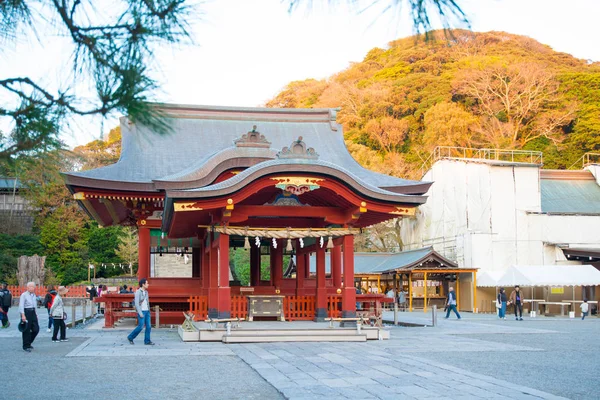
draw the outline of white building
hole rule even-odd
[[[402,226],[402,239],[407,250],[431,245],[439,253],[457,262],[461,267],[478,268],[482,271],[501,271],[513,265],[544,265],[591,264],[600,267],[600,164],[591,164],[580,170],[543,170],[541,152],[530,152],[438,148],[431,159],[432,165],[422,179],[435,182],[426,194],[430,197],[418,210],[414,219],[404,219]]]

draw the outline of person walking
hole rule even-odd
[[[497,300],[500,304],[501,305],[499,309],[499,318],[504,320],[506,319],[505,315],[506,313],[507,301],[507,297],[504,288],[501,288],[499,293],[497,297]]]
[[[50,310],[50,315],[54,322],[54,327],[52,339],[52,342],[67,342],[66,335],[66,328],[64,318],[66,315],[64,307],[63,296],[68,292],[67,288],[63,286],[59,286],[58,290],[53,303]],[[60,329],[60,339],[58,339],[58,333]]]
[[[22,333],[22,346],[24,351],[29,352],[33,349],[32,343],[33,343],[39,331],[38,319],[36,312],[37,299],[35,293],[35,288],[36,286],[34,282],[27,282],[27,291],[21,294],[19,302],[19,312],[21,317],[21,321],[26,324],[25,328]]]
[[[589,308],[588,300],[586,299],[584,299],[582,304],[580,304],[580,306],[582,313],[582,318],[581,318],[583,321],[588,314]]]
[[[400,291],[398,299],[399,307],[402,309],[400,310],[406,311],[406,297],[407,291],[406,293],[403,287]]]
[[[509,297],[509,304],[513,304],[514,306],[515,319],[518,321],[522,321],[523,301],[522,293],[520,291],[520,287],[517,285],[511,293]]]
[[[47,332],[51,332],[52,331],[53,323],[53,318],[52,318],[50,313],[50,309],[57,294],[56,289],[55,291],[54,286],[50,285],[47,288],[47,292],[44,299],[43,304],[43,306],[47,309],[48,315],[48,323]]]
[[[7,283],[3,283],[0,292],[0,307],[4,314],[4,318],[2,322],[2,328],[6,328],[10,327],[10,323],[8,315],[9,310],[12,305],[12,295],[8,287]]]
[[[448,319],[451,311],[454,311],[457,317],[457,319],[461,319],[461,317],[457,310],[456,305],[457,303],[456,298],[456,294],[453,287],[449,287],[448,295],[446,305],[447,312],[446,313],[445,319]]]
[[[139,282],[139,289],[135,292],[134,299],[134,303],[138,319],[138,324],[134,330],[127,337],[130,344],[134,345],[134,340],[145,326],[144,345],[154,345],[150,338],[151,332],[151,321],[148,290],[149,284],[146,278],[142,278]]]

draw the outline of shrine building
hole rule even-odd
[[[337,123],[335,109],[286,109],[223,107],[157,104],[156,109],[165,116],[171,132],[162,134],[121,117],[122,149],[120,160],[113,165],[86,171],[63,173],[66,184],[83,209],[102,226],[125,225],[137,227],[139,238],[138,278],[149,278],[152,304],[161,304],[165,317],[182,320],[181,311],[189,310],[192,299],[197,302],[196,311],[211,318],[225,318],[243,314],[247,295],[284,295],[287,319],[321,320],[334,312],[343,317],[356,316],[356,297],[354,285],[354,236],[363,228],[398,217],[414,215],[417,207],[425,202],[430,183],[402,179],[369,171],[358,164],[345,147],[342,126]],[[250,264],[249,286],[241,286],[230,273],[231,249],[247,252]],[[284,277],[284,258],[295,257],[296,277]],[[316,276],[310,274],[310,254],[315,254]],[[178,264],[186,271],[176,276],[170,273]],[[300,309],[297,300],[300,296],[308,307]],[[329,257],[330,272],[326,275],[325,258]],[[111,327],[115,316],[108,315],[106,324]],[[168,258],[174,260],[172,268],[162,261]]]

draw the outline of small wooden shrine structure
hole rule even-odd
[[[321,320],[328,316],[355,317],[354,235],[362,228],[397,217],[414,215],[416,207],[425,202],[424,194],[432,183],[405,180],[363,169],[347,151],[341,126],[336,121],[336,111],[332,109],[284,109],[215,107],[157,104],[156,108],[164,115],[171,131],[165,135],[125,118],[121,119],[122,145],[121,158],[116,164],[92,170],[64,173],[66,184],[85,211],[101,225],[134,225],[139,233],[138,278],[149,278],[151,301],[162,308],[161,321],[183,321],[182,311],[192,310],[199,318],[246,317],[249,295],[283,295],[283,311],[287,320]],[[170,252],[177,252],[190,259],[191,271],[188,277],[157,276],[157,261]],[[250,260],[250,286],[241,286],[230,278],[231,248],[247,248]],[[120,315],[116,307],[122,299],[117,295],[107,295],[107,327]],[[283,277],[283,256],[294,253],[298,271],[293,279]],[[269,261],[270,275],[268,280],[261,278],[261,265],[266,255]],[[316,276],[310,276],[310,253],[316,253]],[[331,275],[326,278],[325,259],[330,257]]]

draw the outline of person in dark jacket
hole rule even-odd
[[[93,283],[92,282],[91,288],[86,288],[86,292],[88,292],[90,297],[90,301],[93,301],[95,297],[99,296],[98,295],[97,290]]]
[[[0,291],[0,306],[4,314],[4,318],[2,322],[2,328],[9,328],[10,324],[8,317],[9,310],[12,305],[12,294],[8,289],[8,285],[4,282]]]
[[[53,303],[53,301],[56,295],[57,295],[57,291],[55,290],[54,286],[50,285],[47,288],[47,293],[45,296],[43,303],[44,306],[47,310],[49,318],[48,319],[48,325],[47,332],[51,332],[52,330],[53,325],[54,321],[50,314],[50,309]]]
[[[448,295],[446,303],[446,308],[447,312],[445,318],[448,319],[451,311],[454,311],[458,319],[462,319],[456,308],[457,302],[456,294],[454,291],[453,287],[449,287],[448,291]]]
[[[502,305],[499,309],[499,318],[505,320],[506,318],[505,316],[507,304],[507,296],[504,288],[501,288],[499,293],[497,297],[497,301]]]
[[[523,320],[522,316],[523,308],[523,295],[521,291],[520,293],[520,287],[517,285],[511,293],[509,299],[509,304],[513,304],[514,306],[515,319],[518,320],[522,321]]]

